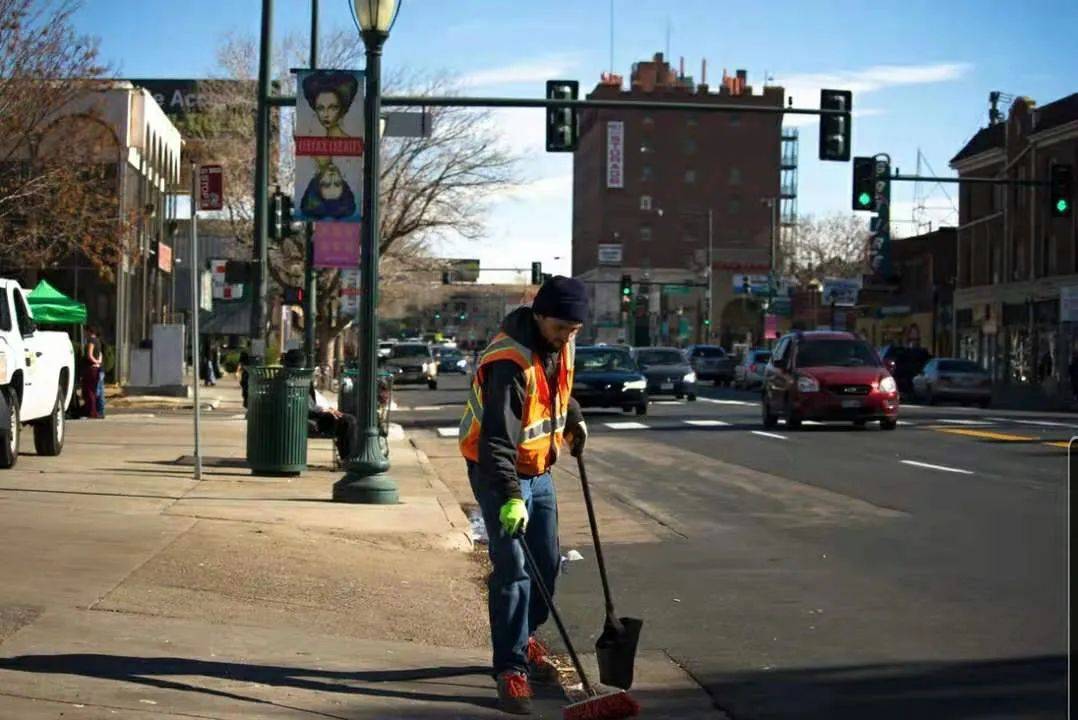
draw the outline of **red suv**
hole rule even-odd
[[[894,378],[876,352],[866,341],[851,333],[814,331],[793,333],[783,337],[776,345],[765,373],[762,403],[763,423],[766,428],[774,427],[780,417],[785,418],[787,429],[797,428],[803,420],[836,421],[851,421],[859,427],[870,421],[879,421],[882,429],[893,430],[896,426],[899,407],[899,396]]]

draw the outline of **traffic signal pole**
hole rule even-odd
[[[313,368],[317,365],[315,332],[316,318],[316,295],[317,287],[314,263],[314,223],[309,221],[304,224],[305,258],[304,299],[303,303],[304,319],[304,351],[307,368]],[[318,0],[311,0],[311,22],[309,67],[313,70],[318,68]]]
[[[266,350],[266,304],[268,288],[268,266],[267,239],[270,117],[269,118],[273,0],[262,0],[262,7],[256,127],[256,152],[254,185],[253,288],[251,323],[250,329],[252,342],[258,341],[259,347],[251,354],[257,358],[256,363],[260,363]]]

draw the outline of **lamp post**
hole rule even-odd
[[[379,446],[379,430],[377,424],[377,330],[375,312],[378,300],[379,210],[380,84],[380,65],[382,48],[399,10],[398,0],[354,0],[353,8],[365,49],[366,60],[364,114],[365,141],[361,233],[361,261],[360,344],[358,350],[358,374],[354,389],[357,414],[358,437],[351,457],[347,459],[346,474],[333,486],[333,499],[341,502],[380,504],[396,504],[399,499],[397,484],[386,474],[390,464]]]

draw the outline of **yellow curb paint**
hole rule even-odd
[[[950,428],[938,428],[939,432],[968,436],[992,440],[1016,442],[1029,442],[1036,441],[1038,438],[1031,436],[1018,435],[982,430],[948,427]]]

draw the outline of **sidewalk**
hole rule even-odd
[[[64,453],[58,458],[36,457],[27,442],[17,468],[0,474],[0,717],[22,720],[124,718],[497,718],[494,684],[490,677],[482,554],[472,549],[468,522],[454,497],[407,440],[391,441],[392,473],[399,485],[402,503],[392,507],[330,503],[331,485],[342,473],[332,469],[329,441],[311,441],[310,471],[297,479],[253,477],[243,466],[245,422],[233,412],[204,413],[205,478],[200,484],[191,478],[191,415],[114,414],[106,419],[70,422]],[[535,718],[559,718],[565,700],[556,689],[537,699]],[[229,386],[221,386],[228,409],[233,409]]]

